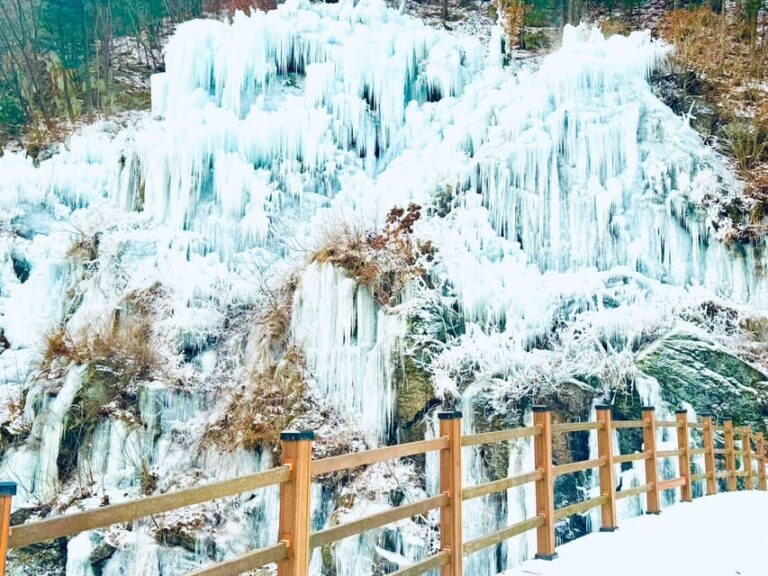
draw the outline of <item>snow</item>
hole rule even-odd
[[[557,548],[558,558],[552,561],[531,560],[510,571],[504,572],[505,576],[614,576],[618,574],[625,576],[672,576],[680,574],[696,574],[702,576],[763,576],[766,572],[764,550],[765,514],[768,510],[768,493],[755,491],[718,494],[665,508],[660,515],[643,516],[622,521],[617,532],[609,533],[594,533]]]

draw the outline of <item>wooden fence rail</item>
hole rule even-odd
[[[17,490],[13,482],[0,482],[0,576],[5,576],[6,551],[94,529],[127,522],[184,507],[273,486],[280,486],[279,541],[235,559],[196,570],[193,576],[230,576],[276,563],[279,576],[308,576],[312,550],[389,524],[438,510],[440,515],[440,548],[437,553],[395,572],[393,576],[416,576],[438,568],[442,576],[462,576],[464,557],[531,530],[537,532],[537,559],[556,559],[555,525],[556,521],[600,507],[601,531],[617,530],[616,501],[645,494],[647,514],[661,513],[661,491],[680,489],[680,501],[692,501],[694,482],[705,482],[707,496],[716,494],[721,478],[727,491],[737,490],[740,482],[744,489],[767,490],[766,465],[766,443],[763,433],[754,434],[749,427],[735,428],[730,420],[715,426],[711,416],[704,415],[699,422],[689,422],[685,410],[676,411],[675,420],[656,420],[654,407],[642,407],[642,420],[614,421],[610,406],[596,406],[596,422],[554,423],[547,407],[533,406],[533,426],[462,436],[460,411],[439,413],[440,434],[438,438],[317,460],[312,459],[313,432],[289,431],[282,433],[282,464],[271,470],[203,486],[11,527],[10,522],[11,500]],[[310,492],[313,479],[330,473],[437,451],[440,457],[440,494],[349,522],[313,532],[311,528]],[[463,542],[462,502],[532,483],[536,494],[536,515],[489,534]],[[466,488],[462,484],[462,448],[523,439],[533,440],[534,470]],[[556,509],[554,498],[554,479],[559,476],[596,469],[599,475],[599,496]],[[553,434],[596,433],[598,458],[556,465],[553,461]],[[616,465],[644,461],[646,483],[616,491]],[[628,429],[642,430],[643,450],[633,454],[614,454],[614,435]],[[676,430],[677,449],[657,450],[657,428]],[[659,474],[659,462],[667,457],[678,461],[679,477],[661,480]],[[704,472],[693,473],[693,459],[704,456]],[[702,446],[691,446],[698,439]],[[743,467],[737,469],[737,457]]]

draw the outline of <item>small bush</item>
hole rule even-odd
[[[313,254],[312,261],[319,263],[328,263],[343,269],[364,286],[368,288],[380,305],[385,306],[394,304],[409,280],[424,275],[425,271],[422,265],[422,259],[429,261],[433,258],[434,249],[430,243],[417,241],[413,236],[413,226],[421,217],[421,207],[411,203],[407,209],[396,207],[388,214],[384,228],[379,232],[365,232],[344,226],[338,229],[325,240],[324,246]]]
[[[226,449],[233,450],[238,448],[255,449],[261,448],[274,449],[279,445],[280,432],[290,428],[293,421],[314,408],[306,399],[305,368],[303,355],[297,347],[290,347],[278,362],[251,374],[249,382],[231,395],[223,417],[206,432],[205,439],[215,443]]]

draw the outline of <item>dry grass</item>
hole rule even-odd
[[[433,257],[434,250],[430,243],[417,241],[413,236],[413,225],[421,218],[421,207],[412,203],[407,209],[394,207],[388,215],[384,229],[378,232],[356,230],[348,226],[339,227],[325,239],[322,247],[313,254],[311,261],[319,263],[329,263],[344,270],[372,293],[381,306],[394,305],[409,280],[424,275],[425,271],[421,264],[421,258],[429,260]]]
[[[62,325],[46,335],[43,367],[43,371],[51,370],[57,365],[67,365],[73,362],[77,364],[91,363],[108,367],[121,377],[122,381],[133,382],[149,379],[162,372],[161,358],[152,343],[152,326],[150,320],[144,317],[136,319],[131,318],[121,321],[95,322],[80,330],[76,334],[72,334]]]
[[[250,374],[250,380],[238,390],[231,394],[224,414],[221,419],[208,430],[204,441],[214,442],[221,447],[230,450],[241,448],[249,449],[268,448],[275,449],[279,444],[280,433],[284,430],[290,429],[293,422],[314,408],[306,397],[305,368],[303,355],[297,347],[289,347],[278,363],[272,363],[266,368]]]
[[[763,238],[766,230],[764,202],[768,201],[768,93],[764,86],[768,70],[768,42],[764,32],[756,30],[753,22],[738,13],[718,14],[704,7],[691,10],[677,10],[669,12],[660,24],[661,35],[676,48],[671,57],[673,69],[684,81],[683,90],[689,92],[688,78],[695,79],[695,88],[705,100],[714,104],[718,125],[715,135],[721,144],[722,149],[733,161],[740,176],[747,184],[747,194],[756,202],[737,218],[740,230],[734,230],[733,240],[758,240]]]
[[[65,325],[61,324],[46,335],[44,345],[44,356],[41,369],[45,374],[67,366],[71,363],[96,365],[107,369],[113,373],[124,383],[134,383],[155,378],[164,374],[164,362],[155,340],[153,330],[156,303],[164,294],[164,289],[158,283],[147,288],[130,292],[108,317],[96,319],[73,332]]]

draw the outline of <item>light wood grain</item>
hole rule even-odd
[[[433,439],[404,444],[338,456],[317,460],[312,463],[312,472],[313,476],[325,474],[341,470],[345,470],[389,460],[422,454],[428,452],[448,449],[448,438]]]
[[[644,449],[649,452],[649,456],[645,461],[646,483],[652,487],[647,494],[647,511],[650,513],[657,513],[661,512],[660,501],[660,497],[658,485],[658,462],[656,438],[656,433],[655,410],[642,410],[643,420],[648,424],[643,430],[643,437]]]
[[[499,530],[485,536],[479,537],[465,543],[463,551],[464,555],[470,555],[486,548],[500,543],[511,538],[524,533],[530,530],[538,528],[544,524],[544,517],[536,517],[525,520],[508,527]]]
[[[313,533],[310,538],[310,548],[322,547],[342,539],[352,536],[405,519],[425,514],[431,510],[447,506],[449,502],[448,495],[441,494],[436,496],[410,503],[349,522],[335,526]]]
[[[14,527],[9,540],[9,548],[16,548],[55,539],[60,537],[74,535],[84,531],[132,521],[141,518],[221,498],[227,497],[286,482],[290,476],[288,467],[282,466],[267,471],[202,486],[113,505],[85,512],[72,514]]]
[[[246,554],[240,557],[218,564],[191,572],[187,576],[236,576],[248,571],[276,563],[288,557],[288,549],[285,543],[281,542],[272,546],[263,548]]]
[[[640,495],[648,492],[652,489],[652,485],[646,484],[617,492],[616,499],[619,500],[629,497]]]
[[[418,576],[424,573],[446,565],[449,561],[451,555],[446,551],[440,551],[438,553],[388,575],[389,576]]]
[[[545,558],[552,557],[555,553],[556,542],[555,537],[554,490],[554,478],[552,460],[552,434],[551,413],[547,411],[534,411],[534,424],[541,426],[542,434],[534,437],[534,457],[536,470],[542,470],[542,478],[536,482],[536,506],[537,516],[544,518],[544,523],[537,527],[537,555]]]
[[[542,479],[543,475],[541,469],[530,473],[523,474],[486,483],[466,488],[463,489],[462,497],[464,501],[502,491]]]
[[[643,428],[647,425],[641,420],[628,420],[624,421],[618,420],[614,420],[613,425],[614,429],[624,429]]]
[[[471,446],[499,442],[532,437],[541,433],[540,427],[534,426],[522,428],[515,428],[472,435],[462,437],[462,446]]]
[[[462,499],[461,418],[440,419],[440,435],[449,439],[448,449],[440,452],[440,489],[443,494],[448,496],[448,504],[441,509],[440,518],[440,527],[441,549],[449,553],[449,562],[441,567],[441,576],[463,576],[463,525],[462,514],[463,508]]]
[[[577,422],[573,423],[560,423],[551,425],[553,433],[568,433],[603,429],[603,424],[599,422]]]
[[[649,451],[644,451],[635,453],[622,455],[616,455],[613,459],[615,464],[625,463],[630,462],[644,460],[651,456]]]
[[[593,508],[604,504],[608,497],[603,495],[585,501],[561,508],[555,511],[555,518],[558,520],[577,514],[583,513]]]

